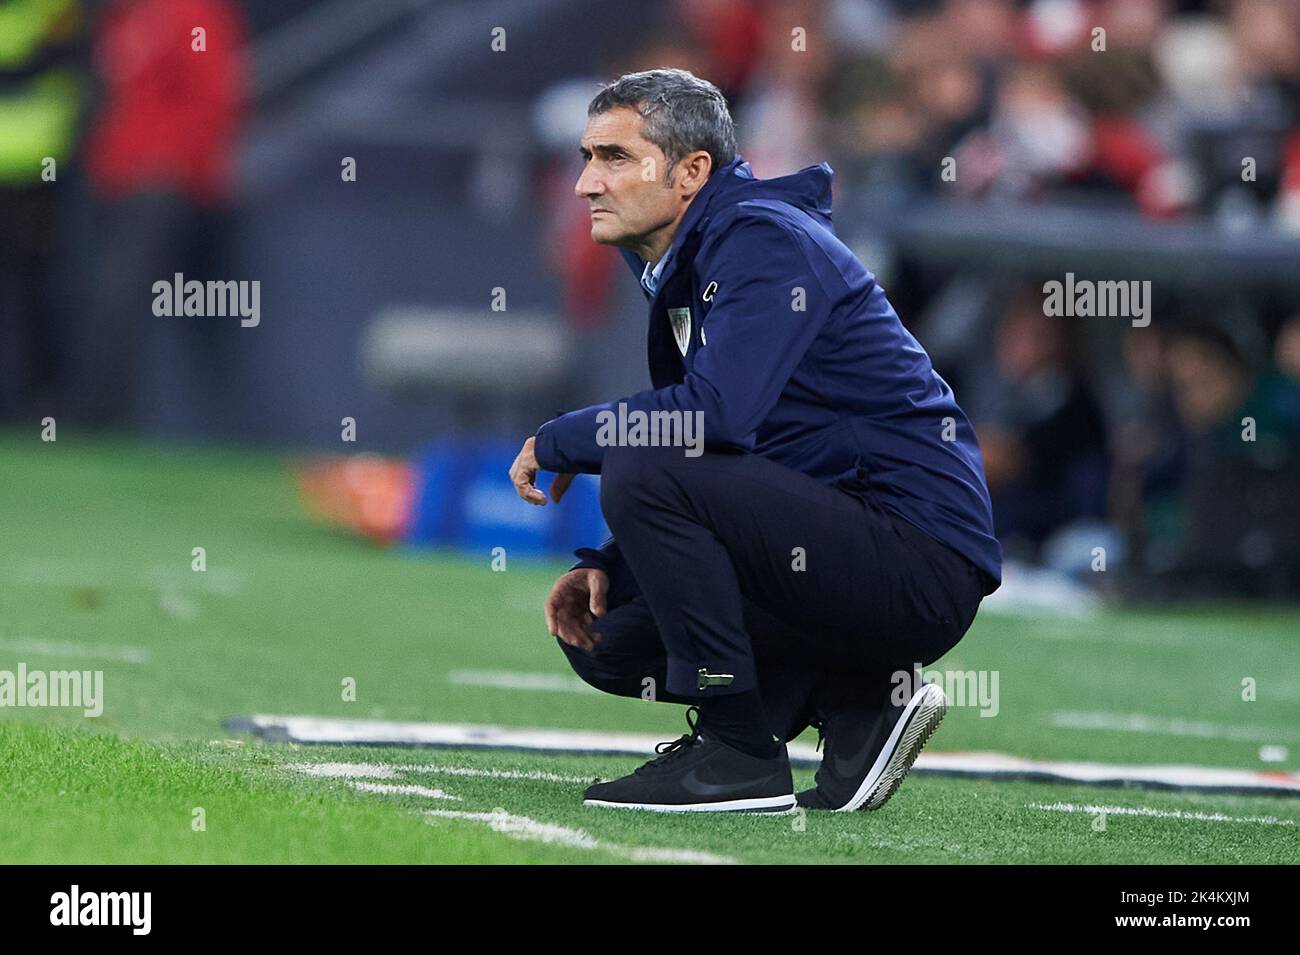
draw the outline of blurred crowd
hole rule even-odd
[[[560,278],[561,314],[609,375],[601,390],[624,388],[644,371],[635,287],[613,250],[591,243],[585,206],[572,196],[586,105],[600,81],[659,65],[686,68],[719,84],[732,104],[742,154],[759,177],[779,176],[827,159],[835,170],[836,221],[955,388],[981,436],[998,529],[1008,553],[1095,581],[1121,579],[1145,594],[1300,596],[1300,283],[1281,277],[1271,292],[1235,287],[1232,274],[1174,291],[1147,328],[1114,322],[1106,336],[1079,320],[1044,315],[1042,283],[1061,276],[1024,274],[1018,281],[896,256],[869,240],[864,208],[908,209],[938,199],[970,208],[1114,209],[1141,220],[1293,241],[1300,233],[1300,0],[666,0],[637,8],[655,19],[649,32],[597,30],[594,64],[568,66],[557,48],[553,84],[516,92],[534,114],[535,196],[550,224],[537,252]],[[234,0],[0,0],[0,419],[38,419],[54,406],[87,423],[128,428],[137,420],[129,381],[148,354],[142,331],[155,279],[200,270],[232,200],[242,130],[252,110],[247,6]],[[1098,546],[1124,575],[1096,576]],[[195,23],[206,25],[204,56],[191,56]],[[605,337],[616,324],[632,329],[616,348]],[[59,230],[84,236],[78,245],[58,241]]]
[[[249,83],[243,7],[231,0],[0,0],[0,297],[0,356],[0,418],[39,417],[55,412],[92,425],[128,427],[135,417],[133,379],[139,375],[149,344],[141,317],[150,315],[153,282],[202,261],[222,210],[231,201],[239,131],[246,115]]]
[[[712,79],[724,90],[733,108],[743,153],[759,178],[780,175],[830,157],[837,174],[837,195],[866,190],[905,199],[936,195],[1036,202],[1065,198],[1134,209],[1151,218],[1207,216],[1238,226],[1250,222],[1300,234],[1300,3],[1295,0],[781,0],[665,0],[659,30],[630,56],[609,60],[609,75],[673,64]],[[539,124],[555,131],[557,147],[568,151],[575,130],[539,110]],[[567,114],[589,94],[589,84],[567,83]],[[574,302],[578,312],[591,309],[589,298]]]
[[[1138,597],[1294,596],[1300,593],[1300,311],[1283,323],[1270,350],[1233,332],[1255,320],[1247,311],[1234,326],[1215,311],[1188,309],[1178,321],[1122,330],[1114,367],[1107,367],[1096,349],[1085,348],[1079,320],[1043,314],[1041,286],[1026,286],[1008,300],[1005,313],[995,324],[991,363],[962,371],[958,388],[981,441],[998,534],[1009,557],[1037,561]],[[1120,566],[1122,575],[1097,574]]]
[[[868,195],[875,208],[901,209],[927,199],[1128,211],[1136,218],[1290,237],[1300,235],[1300,0],[839,0],[763,3],[740,0],[684,0],[662,4],[660,28],[630,57],[610,61],[609,75],[671,64],[717,81],[733,106],[742,153],[760,178],[781,175],[826,159],[834,166],[838,231],[852,243],[854,199]],[[929,267],[920,279],[883,256],[865,263],[879,273],[900,312],[924,343],[949,341],[931,352],[975,422],[985,456],[998,530],[1010,557],[1045,563],[1093,582],[1120,581],[1142,595],[1300,594],[1300,300],[1239,295],[1197,307],[1195,285],[1169,298],[1155,323],[1098,342],[1077,319],[1045,316],[1042,282],[1059,276],[1026,276],[1024,285]],[[590,242],[580,203],[572,203],[572,144],[579,138],[591,82],[565,83],[539,97],[538,125],[556,139],[554,266],[566,277],[568,316],[581,329],[608,323],[623,264]],[[950,327],[966,322],[954,348]],[[1124,575],[1096,575],[1123,564]]]

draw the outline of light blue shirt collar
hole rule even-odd
[[[646,263],[641,279],[641,283],[646,290],[652,295],[656,294],[668,255],[666,251],[664,255],[652,268],[649,262]]]

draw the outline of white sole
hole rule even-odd
[[[765,797],[691,804],[644,804],[617,802],[603,800],[585,799],[583,805],[610,808],[634,809],[657,812],[750,812],[784,813],[794,811],[797,807],[794,793],[787,795],[772,797]]]
[[[850,812],[865,808],[869,810],[879,809],[892,795],[908,772],[929,738],[942,720],[947,710],[947,700],[942,688],[934,684],[927,684],[911,698],[872,767],[849,802],[835,811]]]

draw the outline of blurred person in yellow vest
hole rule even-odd
[[[43,414],[54,410],[50,398],[58,374],[53,316],[55,288],[53,275],[60,181],[64,180],[74,153],[85,93],[80,63],[84,16],[78,0],[0,0],[0,419]]]

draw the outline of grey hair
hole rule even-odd
[[[622,107],[634,108],[643,118],[643,137],[661,150],[666,157],[665,184],[671,186],[670,172],[685,155],[698,150],[707,151],[712,159],[712,173],[733,161],[737,152],[734,124],[725,97],[715,85],[685,70],[673,68],[662,68],[627,74],[604,86],[588,105],[588,117]]]

